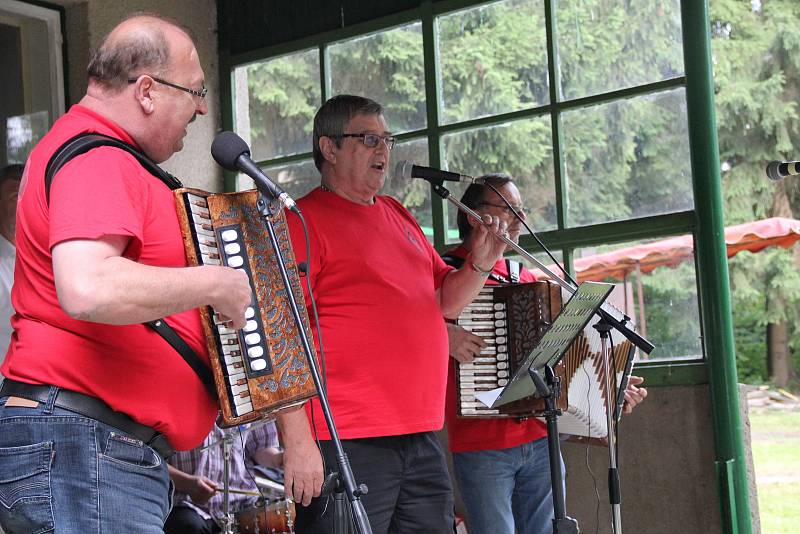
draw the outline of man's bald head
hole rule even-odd
[[[112,92],[118,92],[128,85],[128,80],[144,73],[160,76],[167,72],[171,64],[173,47],[176,42],[184,39],[193,46],[193,40],[188,30],[175,21],[156,14],[140,13],[129,16],[107,34],[93,53],[87,69],[89,78]]]

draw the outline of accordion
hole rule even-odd
[[[304,402],[316,393],[309,366],[281,277],[277,259],[256,206],[258,195],[256,191],[219,194],[212,194],[199,190],[182,188],[174,191],[178,215],[189,265],[223,265],[244,270],[249,276],[252,293],[251,304],[246,313],[247,323],[242,330],[232,330],[214,320],[214,310],[208,306],[201,308],[200,312],[221,411],[221,427],[229,427],[253,421],[275,411]],[[285,216],[281,209],[272,218],[279,247],[300,314],[302,325],[310,340],[310,328],[294,255],[291,248]]]
[[[473,397],[479,392],[504,387],[514,375],[558,315],[564,301],[570,297],[569,293],[549,281],[484,287],[474,301],[464,309],[456,323],[482,338],[488,345],[471,363],[456,363],[457,410],[460,417],[521,417],[542,416],[545,409],[544,400],[534,395],[491,409]],[[610,405],[605,390],[605,375],[600,335],[592,326],[599,320],[595,316],[575,340],[553,370],[561,379],[561,394],[557,403],[563,414],[559,417],[559,429],[561,433],[592,438],[605,438],[607,434],[606,407]],[[613,346],[614,373],[611,395],[612,409],[618,412],[632,367],[636,347],[616,330],[611,330],[609,348]]]

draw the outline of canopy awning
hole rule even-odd
[[[684,235],[635,246],[623,248],[609,252],[576,259],[574,263],[578,281],[591,280],[600,281],[608,278],[625,279],[628,274],[635,271],[647,274],[658,267],[665,266],[673,267],[693,257],[694,244],[692,235]],[[732,226],[725,229],[725,240],[727,248],[727,256],[731,257],[744,250],[752,252],[757,252],[771,246],[791,247],[796,241],[800,240],[800,220],[776,217]]]

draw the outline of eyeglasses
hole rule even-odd
[[[478,206],[488,206],[497,208],[502,210],[508,214],[513,215],[514,210],[521,215],[525,215],[527,213],[527,209],[522,206],[512,206],[510,207],[506,205],[498,204],[487,202],[481,202]]]
[[[178,85],[153,76],[147,75],[156,82],[171,87],[175,88],[188,93],[199,98],[203,99],[207,96],[208,89],[203,86],[201,90],[195,90]],[[129,78],[128,81],[129,84],[135,83],[139,78]]]
[[[389,136],[385,137],[377,134],[361,133],[363,134],[346,133],[335,137],[347,138],[345,137],[360,138],[364,145],[370,148],[375,148],[381,140],[385,143],[388,149],[392,150],[396,141],[395,137]]]

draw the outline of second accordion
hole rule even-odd
[[[473,302],[465,308],[455,323],[482,338],[488,345],[471,363],[455,363],[458,416],[467,418],[522,417],[541,416],[545,408],[544,400],[533,395],[492,409],[474,398],[477,393],[506,386],[558,315],[569,294],[554,283],[547,281],[538,282],[485,286]],[[559,431],[563,433],[594,438],[603,438],[607,435],[605,409],[610,404],[603,387],[605,376],[599,333],[591,326],[596,322],[594,318],[572,343],[553,371],[561,378],[561,394],[557,403],[563,414],[559,418]],[[635,347],[619,333],[612,329],[609,348],[613,348],[613,368],[611,400],[612,408],[616,409],[620,403],[632,367]]]

